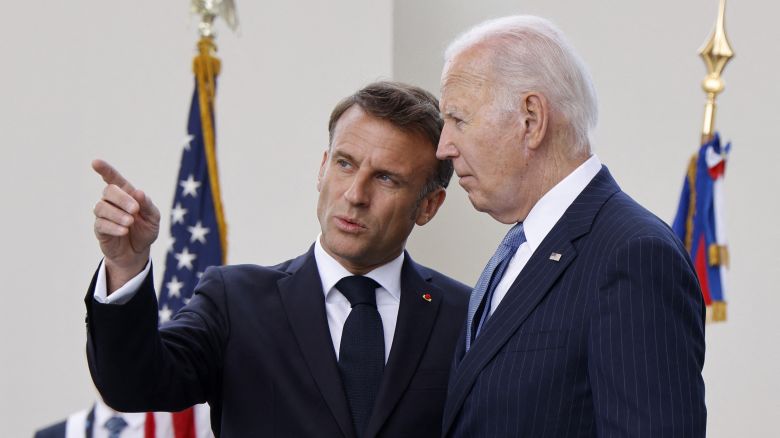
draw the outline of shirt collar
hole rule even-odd
[[[320,241],[321,235],[319,235],[315,241],[314,250],[314,254],[322,284],[323,292],[326,298],[330,292],[342,278],[353,275],[328,253],[323,248]],[[400,300],[401,288],[400,282],[401,270],[404,259],[404,253],[403,250],[399,256],[387,263],[363,275],[374,280],[392,296],[395,300]]]
[[[533,207],[523,222],[524,232],[529,246],[532,252],[540,245],[550,231],[580,194],[601,169],[602,164],[598,157],[594,154],[545,194]]]
[[[140,427],[144,424],[146,417],[146,413],[120,413],[110,408],[101,400],[97,400],[95,403],[94,424],[93,428],[104,428],[106,422],[112,417],[116,415],[121,416],[127,423],[129,429],[136,429]]]

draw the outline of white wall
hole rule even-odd
[[[195,21],[188,14],[188,1],[19,1],[0,0],[5,19],[0,29],[0,131],[4,165],[0,174],[3,241],[0,268],[4,285],[0,310],[0,437],[31,437],[33,430],[89,405],[94,396],[84,354],[85,335],[83,295],[100,256],[92,232],[91,210],[103,186],[90,168],[91,158],[104,157],[114,163],[153,197],[164,213],[170,208],[193,84],[191,65],[197,39]],[[218,40],[223,66],[217,104],[218,149],[223,195],[229,227],[229,262],[276,263],[306,250],[318,231],[315,213],[315,176],[327,139],[327,117],[336,101],[368,82],[392,75],[392,1],[344,0],[335,2],[237,1],[243,30],[238,38],[222,28]],[[158,267],[164,263],[159,246],[153,255]]]
[[[519,12],[544,16],[559,24],[590,67],[600,98],[600,119],[595,148],[625,191],[664,219],[670,220],[674,215],[687,159],[697,148],[704,100],[699,84],[706,71],[696,52],[713,27],[717,8],[717,0],[626,2],[599,0],[583,1],[449,0],[395,0],[394,77],[438,91],[443,49],[458,33],[485,19]],[[780,231],[775,223],[780,211],[776,172],[780,161],[778,134],[780,91],[778,50],[780,6],[774,2],[732,1],[727,4],[727,30],[738,57],[725,70],[726,91],[720,97],[716,127],[735,144],[727,172],[727,216],[732,262],[730,278],[728,323],[707,326],[707,353],[704,374],[707,387],[708,431],[711,437],[776,436],[780,397],[780,331],[777,320],[780,298],[776,275],[780,259]],[[474,281],[507,228],[476,212],[455,183],[443,210],[430,226],[418,231],[410,248],[417,259],[432,264],[465,281]]]

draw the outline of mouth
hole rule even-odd
[[[334,216],[334,221],[337,228],[343,231],[350,233],[356,233],[366,229],[367,227],[361,222],[355,218],[351,218],[346,216]]]
[[[475,178],[471,175],[467,174],[462,174],[464,175],[459,174],[459,184],[463,187],[471,180]]]
[[[454,170],[456,175],[461,179],[472,176],[471,174],[466,171],[459,170],[457,167]]]

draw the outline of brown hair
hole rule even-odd
[[[443,121],[440,115],[438,99],[422,88],[398,82],[382,81],[369,84],[352,95],[347,97],[338,103],[331,113],[328,127],[329,131],[329,144],[332,143],[335,127],[341,116],[353,105],[357,105],[367,113],[377,118],[388,121],[404,132],[422,134],[436,150],[443,125]],[[453,166],[451,160],[440,160],[435,172],[430,175],[420,196],[421,198],[439,187],[447,188],[453,172]]]

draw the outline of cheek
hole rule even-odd
[[[404,201],[399,208],[396,209],[392,218],[392,227],[396,235],[404,235],[404,238],[410,233],[416,222],[416,218],[419,211],[419,206],[416,200],[416,195],[414,199],[409,198]]]
[[[323,200],[323,193],[321,190],[318,199],[316,212],[317,210],[317,216],[322,227],[323,225],[324,227],[325,217],[325,203]]]
[[[318,217],[322,220],[324,215],[326,214],[331,207],[332,203],[331,195],[332,191],[332,187],[326,183],[321,182],[318,184],[319,196],[318,195],[317,209]]]

